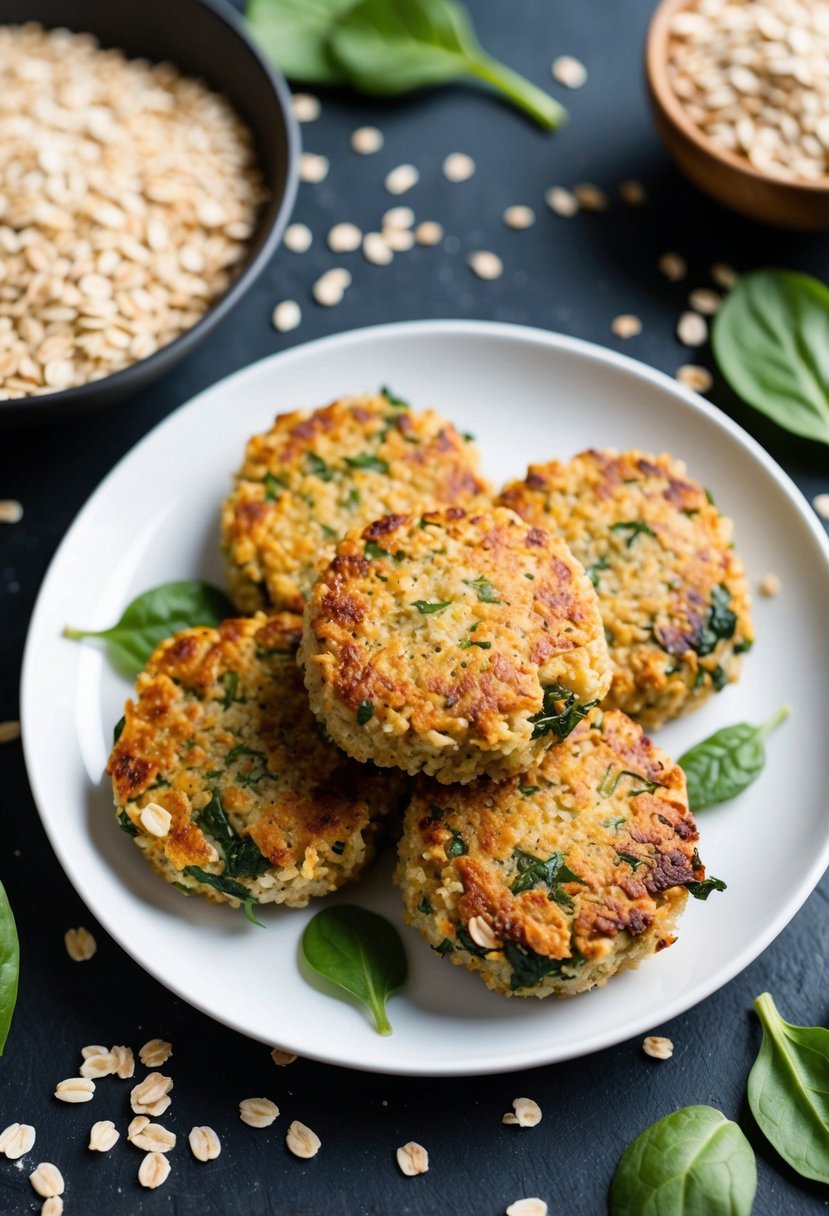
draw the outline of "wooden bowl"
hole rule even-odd
[[[653,16],[647,36],[645,62],[648,91],[656,127],[668,151],[679,168],[697,187],[730,209],[767,224],[793,229],[812,230],[829,229],[829,176],[815,181],[782,178],[759,171],[747,159],[715,145],[688,116],[670,84],[667,73],[669,30],[671,20],[678,11],[688,6],[688,0],[661,0]]]

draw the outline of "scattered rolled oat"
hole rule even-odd
[[[128,1131],[128,1140],[138,1148],[146,1152],[167,1153],[175,1147],[177,1138],[175,1134],[157,1123],[149,1122],[144,1115],[131,1121]]]
[[[381,234],[382,238],[390,249],[394,252],[406,252],[412,248],[415,242],[415,235],[410,229],[398,228],[384,228]]]
[[[284,1067],[293,1063],[298,1059],[297,1055],[275,1047],[270,1053],[273,1061],[277,1066]]]
[[[817,514],[824,520],[829,520],[829,493],[822,493],[817,495],[813,499],[813,506]]]
[[[69,1078],[59,1082],[54,1092],[54,1096],[65,1103],[75,1104],[91,1101],[95,1092],[95,1083],[90,1078],[79,1077]]]
[[[503,216],[504,221],[507,226],[514,229],[525,229],[531,227],[535,222],[535,213],[529,206],[523,205],[513,205],[506,209]]]
[[[315,301],[323,307],[332,307],[338,305],[343,299],[345,288],[338,277],[332,277],[331,270],[322,275],[314,284],[312,290]]]
[[[94,937],[89,930],[82,926],[77,928],[67,930],[64,935],[65,948],[70,958],[75,962],[87,961],[92,958],[96,951],[97,945]]]
[[[310,248],[313,238],[311,230],[304,223],[293,223],[286,228],[283,239],[286,248],[295,253],[304,253]]]
[[[299,176],[302,182],[310,184],[319,184],[327,177],[329,170],[329,162],[327,157],[310,152],[303,152],[300,159]]]
[[[415,213],[410,207],[404,206],[397,206],[389,209],[384,213],[381,219],[381,227],[384,229],[388,228],[397,229],[410,229],[413,225],[415,221]]]
[[[95,1123],[91,1126],[88,1147],[91,1151],[106,1152],[110,1150],[119,1139],[119,1133],[111,1120],[103,1120]]]
[[[279,332],[289,332],[297,328],[301,322],[301,309],[297,302],[289,299],[280,302],[274,309],[272,315],[272,326]]]
[[[295,118],[301,123],[309,123],[318,120],[321,110],[321,105],[319,99],[312,95],[304,93],[293,94],[292,101],[292,107]]]
[[[724,290],[729,290],[734,286],[737,281],[738,277],[737,271],[730,265],[722,263],[716,263],[710,269],[710,275],[714,282]]]
[[[708,328],[705,319],[696,312],[687,311],[682,313],[677,324],[677,337],[682,344],[691,347],[696,347],[704,344],[708,335]]]
[[[402,1173],[407,1176],[414,1176],[426,1173],[429,1168],[428,1152],[425,1148],[416,1142],[410,1141],[396,1150],[396,1157],[398,1165]]]
[[[250,133],[226,101],[168,63],[156,64],[99,48],[94,38],[29,23],[0,30],[0,62],[5,102],[0,125],[0,190],[4,203],[0,234],[3,270],[0,285],[0,398],[22,398],[91,382],[147,356],[193,326],[231,282],[245,254],[264,192]]]
[[[205,1162],[216,1159],[221,1153],[221,1143],[215,1131],[210,1126],[194,1126],[187,1137],[193,1155],[198,1161]]]
[[[0,1153],[4,1154],[8,1160],[17,1160],[30,1151],[34,1145],[36,1136],[34,1127],[26,1124],[12,1123],[0,1133]]]
[[[21,503],[16,500],[8,499],[10,500],[0,500],[0,523],[9,524],[17,524],[23,517],[23,508]]]
[[[611,324],[611,330],[614,335],[622,339],[628,339],[639,335],[642,331],[642,322],[637,316],[630,314],[623,314],[614,318]]]
[[[780,578],[776,574],[768,573],[759,581],[758,588],[761,595],[767,598],[773,598],[780,592],[782,585]]]
[[[382,148],[384,139],[381,131],[374,127],[368,126],[356,129],[352,134],[350,141],[352,149],[360,155],[370,155],[376,153]]]
[[[162,1185],[167,1179],[170,1173],[170,1163],[166,1156],[158,1152],[149,1152],[142,1161],[138,1173],[138,1181],[144,1188],[154,1189]]]
[[[279,1108],[269,1099],[260,1097],[258,1098],[250,1098],[242,1100],[239,1105],[240,1117],[243,1122],[252,1127],[259,1128],[269,1127],[279,1115]]]
[[[286,1136],[286,1144],[290,1152],[300,1158],[310,1159],[317,1154],[321,1146],[320,1138],[309,1128],[299,1121],[293,1121],[289,1126]]]
[[[551,74],[557,82],[570,89],[577,89],[583,87],[587,80],[587,69],[581,61],[571,56],[558,56],[551,65]]]
[[[172,820],[171,813],[159,804],[151,801],[141,809],[139,816],[140,823],[149,834],[158,837],[164,837],[168,835]]]
[[[130,1099],[132,1109],[136,1114],[151,1115],[156,1117],[163,1113],[170,1104],[169,1094],[174,1086],[172,1078],[158,1072],[151,1072],[137,1085],[131,1090]]]
[[[679,282],[685,278],[688,270],[686,260],[679,254],[673,251],[669,251],[660,256],[657,264],[660,271],[670,282]]]
[[[506,1216],[547,1216],[548,1210],[546,1202],[536,1197],[528,1197],[516,1201],[509,1206],[506,1210]]]
[[[676,379],[685,386],[699,393],[705,393],[711,388],[713,379],[709,370],[703,366],[690,364],[686,364],[679,367],[676,373]]]
[[[546,191],[544,196],[547,206],[555,213],[564,218],[570,218],[579,211],[579,201],[572,192],[562,187],[551,187]]]
[[[406,163],[398,166],[390,171],[384,179],[384,184],[387,191],[394,195],[401,195],[407,192],[415,186],[419,180],[419,171],[414,165]]]
[[[541,1109],[533,1099],[520,1097],[513,1100],[512,1104],[514,1113],[505,1113],[502,1118],[502,1124],[516,1124],[522,1127],[534,1127],[541,1121],[542,1115]]]
[[[467,923],[467,931],[474,942],[483,949],[494,950],[498,945],[498,940],[489,922],[483,916],[472,916]]]
[[[84,1060],[79,1071],[82,1077],[95,1080],[114,1074],[116,1070],[116,1062],[111,1052],[107,1051],[102,1053],[97,1053]]]
[[[0,744],[5,744],[15,741],[21,737],[21,729],[19,721],[11,721],[0,722]]]
[[[689,296],[689,305],[694,311],[707,316],[714,315],[718,310],[722,302],[722,298],[715,290],[704,288],[700,288],[692,291]]]
[[[627,180],[622,182],[619,188],[619,193],[620,197],[625,204],[632,207],[639,207],[645,204],[647,200],[647,196],[645,188],[642,183],[637,180]]]
[[[645,1054],[652,1058],[660,1060],[667,1060],[672,1056],[674,1048],[672,1041],[668,1038],[660,1036],[648,1036],[643,1040],[642,1047]]]
[[[365,260],[372,264],[381,266],[390,264],[393,259],[393,252],[381,233],[371,232],[364,235],[362,249]]]
[[[493,280],[499,278],[503,272],[503,264],[499,256],[489,251],[474,251],[468,255],[467,262],[470,268],[476,276],[484,280]]]
[[[63,1216],[64,1208],[63,1198],[60,1196],[51,1196],[45,1200],[41,1210],[40,1216]]]
[[[157,1068],[164,1064],[173,1053],[172,1046],[169,1042],[159,1039],[151,1039],[139,1049],[139,1058],[142,1064],[149,1068]]]
[[[474,160],[467,153],[452,153],[443,160],[442,170],[448,181],[455,183],[460,183],[469,179],[474,174],[476,167]]]
[[[330,249],[334,252],[352,252],[360,248],[362,240],[362,232],[354,223],[342,222],[333,226],[328,233],[327,242]]]
[[[81,1049],[82,1059],[87,1060],[96,1055],[110,1055],[109,1048],[103,1045],[88,1045]]]
[[[437,221],[424,221],[419,224],[415,230],[415,237],[418,244],[426,246],[438,245],[443,238],[444,232],[443,228]]]
[[[38,1195],[45,1198],[62,1195],[65,1187],[64,1180],[60,1171],[53,1163],[44,1162],[39,1164],[29,1176],[29,1180],[33,1188]]]
[[[607,194],[593,183],[580,183],[574,187],[573,193],[581,209],[592,212],[605,212],[610,204]]]

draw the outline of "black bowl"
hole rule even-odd
[[[297,192],[299,137],[287,84],[256,49],[240,16],[222,0],[3,0],[1,11],[4,24],[32,22],[94,34],[104,48],[121,49],[130,56],[172,62],[189,75],[203,78],[210,87],[225,95],[253,132],[258,161],[268,193],[246,256],[236,280],[192,328],[150,356],[98,381],[44,395],[0,402],[0,422],[41,421],[61,415],[108,406],[128,396],[169,370],[209,335],[259,276],[277,247]]]

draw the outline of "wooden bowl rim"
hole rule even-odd
[[[669,121],[693,143],[701,153],[748,178],[780,190],[811,195],[825,194],[829,199],[829,173],[817,181],[794,178],[782,178],[758,170],[749,160],[719,147],[702,132],[701,128],[689,118],[669,82],[666,73],[669,24],[671,17],[682,9],[691,7],[691,0],[660,0],[649,25],[646,44],[646,72],[653,96]]]

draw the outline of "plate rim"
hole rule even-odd
[[[364,326],[321,337],[269,354],[214,382],[171,411],[125,452],[91,492],[66,529],[50,561],[37,592],[26,635],[20,681],[20,713],[23,751],[27,777],[37,813],[60,867],[83,902],[119,946],[141,969],[193,1008],[246,1037],[258,1039],[236,1019],[215,1013],[157,970],[133,949],[128,934],[100,913],[72,859],[70,848],[64,851],[57,828],[41,808],[40,786],[26,723],[34,719],[35,684],[30,677],[37,637],[64,549],[125,465],[163,428],[183,415],[200,409],[203,399],[219,390],[240,385],[246,377],[258,375],[266,363],[282,365],[322,350],[331,352],[342,346],[370,344],[377,339],[455,335],[471,337],[487,336],[573,354],[645,381],[672,396],[738,441],[782,489],[818,545],[829,574],[829,539],[800,488],[759,442],[719,408],[658,369],[632,357],[587,340],[533,326],[483,320],[435,318]],[[690,1010],[732,981],[768,948],[809,898],[829,865],[829,832],[797,886],[762,932],[711,979],[703,980],[691,994],[683,993],[623,1027],[621,1034],[612,1028],[598,1031],[574,1047],[556,1051],[554,1043],[543,1053],[514,1050],[493,1059],[466,1062],[461,1066],[405,1065],[389,1069],[367,1058],[353,1062],[322,1048],[310,1052],[303,1043],[296,1054],[327,1064],[386,1075],[434,1077],[493,1075],[577,1059],[631,1039]],[[286,1042],[280,1045],[293,1052],[295,1045]]]

